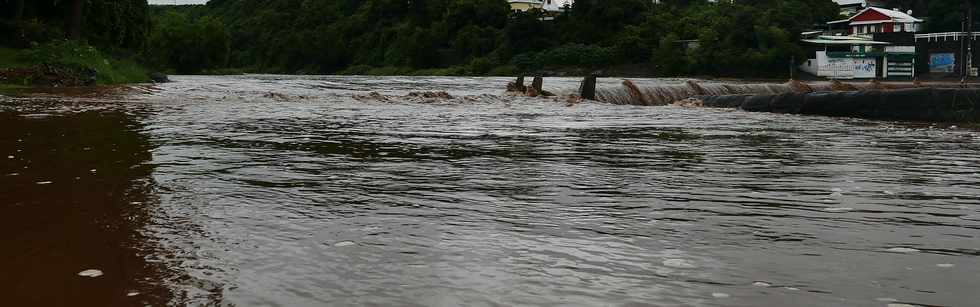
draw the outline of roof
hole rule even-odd
[[[817,44],[828,45],[888,45],[891,43],[868,40],[841,40],[819,39],[803,39],[802,42]]]
[[[840,6],[872,6],[881,4],[882,1],[870,0],[832,0]]]
[[[891,43],[870,40],[866,38],[857,36],[838,36],[824,35],[814,39],[801,39],[802,42],[817,44],[834,45],[887,45]]]
[[[870,10],[873,10],[886,16],[892,19],[893,21],[903,23],[920,22],[924,21],[914,17],[910,15],[900,11],[893,10],[874,7],[868,7],[847,19],[847,21],[850,21]]]

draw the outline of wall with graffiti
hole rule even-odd
[[[929,57],[929,71],[932,73],[950,73],[954,72],[956,66],[954,53],[931,53]]]

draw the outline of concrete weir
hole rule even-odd
[[[810,84],[794,81],[783,84],[705,84],[689,81],[685,85],[639,86],[629,80],[624,80],[622,88],[594,88],[595,81],[585,78],[580,89],[583,98],[592,93],[597,101],[618,104],[645,105],[665,105],[672,104],[721,108],[737,108],[745,111],[866,118],[873,119],[952,122],[980,122],[980,86],[969,84],[943,83],[883,83],[875,81],[862,84],[835,81]]]

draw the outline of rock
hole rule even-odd
[[[89,68],[85,69],[85,75],[84,85],[88,86],[92,86],[96,85],[98,77],[98,70],[93,68]]]
[[[166,74],[165,74],[158,72],[154,72],[150,74],[150,79],[155,83],[162,83],[171,82]]]

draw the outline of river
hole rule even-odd
[[[946,125],[745,112],[721,109],[629,106],[504,95],[504,78],[246,76],[227,77],[174,76],[172,83],[100,90],[38,93],[19,98],[0,98],[0,197],[4,302],[20,305],[198,305],[287,306],[362,305],[395,306],[972,306],[980,299],[980,131]],[[562,94],[574,91],[578,79],[545,79],[545,88]],[[452,98],[412,93],[445,90]],[[683,80],[647,79],[648,84],[679,83]],[[98,270],[100,277],[78,276],[86,270]]]

